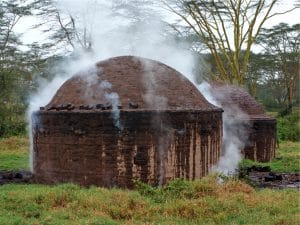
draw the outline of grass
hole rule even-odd
[[[137,190],[131,191],[127,190],[98,188],[94,187],[84,188],[71,184],[64,184],[55,186],[33,185],[8,185],[0,186],[0,224],[10,225],[14,224],[31,225],[36,224],[63,225],[88,224],[92,225],[135,224],[213,224],[227,225],[240,224],[287,224],[295,225],[300,223],[299,204],[299,192],[295,190],[263,190],[257,191],[241,181],[229,179],[223,183],[219,182],[217,176],[210,176],[199,181],[192,182],[176,180],[163,188],[156,188],[143,184],[138,184]]]
[[[7,170],[24,169],[28,169],[29,167],[29,143],[28,138],[15,136],[16,137],[12,137],[0,139],[0,170]]]
[[[246,167],[254,165],[266,166],[270,166],[273,172],[300,172],[300,142],[295,142],[285,141],[280,143],[279,147],[276,151],[276,156],[274,160],[270,162],[265,163],[261,163],[255,162],[251,160],[243,160],[240,165],[241,168]]]

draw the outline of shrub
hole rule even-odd
[[[299,141],[300,139],[300,121],[299,114],[300,110],[294,110],[293,113],[290,114],[282,117],[277,117],[277,136],[280,141],[284,140],[295,141]]]
[[[16,104],[8,103],[4,105],[0,105],[0,137],[7,137],[25,134],[26,130],[26,126],[25,115],[26,106],[21,104]]]

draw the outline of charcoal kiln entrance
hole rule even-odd
[[[115,186],[131,188],[134,180],[141,180],[153,185],[162,184],[177,177],[188,179],[200,178],[206,175],[211,167],[216,164],[220,156],[222,131],[222,110],[210,104],[186,78],[175,70],[159,62],[147,59],[130,56],[122,56],[109,59],[98,63],[95,68],[78,73],[63,84],[48,105],[33,113],[33,166],[35,178],[38,182],[45,183],[73,182],[83,185],[94,185],[110,187]]]

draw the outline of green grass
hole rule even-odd
[[[286,141],[280,143],[279,149],[276,150],[276,156],[274,160],[270,162],[265,163],[261,163],[255,162],[251,160],[244,160],[240,163],[240,167],[242,168],[252,166],[252,165],[269,166],[271,167],[272,171],[277,172],[300,172],[300,142],[294,142]]]
[[[24,137],[16,137],[18,136],[14,137],[0,139],[0,170],[9,170],[24,169],[28,169],[29,167],[29,143],[28,138]]]
[[[229,179],[220,184],[216,176],[210,176],[199,181],[189,182],[176,179],[164,188],[154,188],[144,184],[139,184],[137,189],[133,191],[116,189],[109,190],[104,188],[82,188],[76,185],[66,184],[54,186],[34,185],[17,185],[13,184],[0,186],[0,224],[11,225],[33,225],[44,224],[55,225],[108,224],[166,224],[218,224],[222,225],[243,224],[262,224],[266,225],[277,224],[300,224],[299,203],[299,192],[295,190],[263,190],[257,191],[241,181]]]

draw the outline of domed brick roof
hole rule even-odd
[[[218,82],[211,82],[210,85],[211,85],[212,93],[213,97],[220,103],[222,107],[226,108],[226,106],[235,106],[240,110],[249,116],[249,118],[257,119],[261,118],[262,119],[267,119],[265,118],[274,119],[267,115],[261,104],[260,104],[245,90],[240,87],[233,85],[226,84]]]
[[[80,109],[99,109],[103,106],[117,103],[119,108],[123,110],[199,110],[207,111],[212,110],[221,110],[208,102],[191,82],[180,73],[174,69],[160,62],[139,57],[129,56],[121,56],[108,59],[97,63],[95,67],[77,73],[63,84],[50,102],[46,107],[48,109],[63,106],[61,109],[69,108],[73,110]]]

